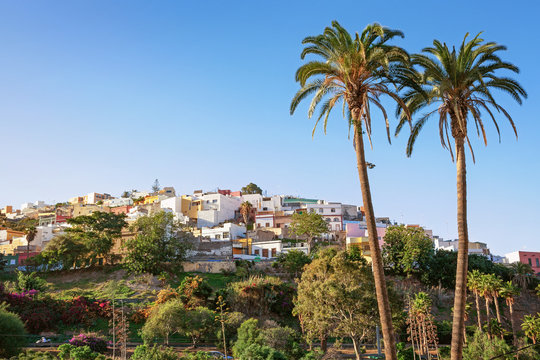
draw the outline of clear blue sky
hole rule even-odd
[[[529,93],[529,99],[521,108],[504,95],[497,96],[518,122],[519,142],[514,139],[509,125],[501,119],[503,136],[500,145],[491,126],[487,149],[475,138],[476,164],[468,163],[470,240],[487,242],[496,254],[523,249],[540,250],[536,224],[540,217],[538,180],[540,176],[539,117],[538,26],[539,6],[534,2],[481,1],[392,1],[378,2],[356,1],[237,1],[69,1],[0,1],[0,142],[3,156],[0,171],[0,206],[38,200],[56,202],[93,191],[118,194],[127,189],[149,189],[155,178],[185,194],[195,189],[238,188],[253,181],[272,194],[292,194],[358,204],[362,203],[352,144],[347,138],[347,125],[336,111],[325,136],[320,130],[311,140],[312,121],[307,118],[304,106],[292,117],[288,112],[290,101],[298,86],[294,81],[294,72],[300,64],[301,39],[319,33],[336,18],[350,31],[361,31],[367,23],[376,22],[405,31],[406,38],[397,42],[414,53],[436,38],[456,45],[467,32],[485,31],[484,37],[509,46],[503,57],[522,68],[518,79]],[[456,236],[455,166],[439,142],[435,121],[424,129],[412,158],[404,156],[406,135],[387,144],[382,120],[377,114],[373,151],[368,151],[368,160],[377,166],[370,173],[376,214],[404,222],[421,224],[448,239]]]

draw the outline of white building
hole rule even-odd
[[[102,194],[94,192],[91,192],[93,193],[89,193],[85,198],[86,198],[86,204],[95,204],[99,202],[99,201],[103,201],[114,198],[109,194]]]
[[[133,205],[133,199],[129,198],[114,198],[112,199],[104,200],[103,205],[105,206],[112,207],[129,206]]]
[[[227,220],[231,220],[235,218],[236,213],[241,205],[242,199],[239,197],[224,195],[217,193],[208,193],[196,197],[201,200],[202,210],[198,210],[197,221],[197,227],[199,228],[215,226]]]
[[[35,245],[43,250],[48,243],[55,237],[64,233],[65,228],[70,227],[70,225],[65,223],[60,224],[52,224],[44,226],[36,226],[36,235],[34,239],[30,244]]]
[[[316,204],[307,204],[306,208],[308,211],[317,213],[323,217],[325,221],[329,224],[329,230],[334,231],[339,231],[343,230],[343,223],[342,208],[340,203],[323,203],[320,201]]]
[[[148,210],[147,210],[144,208],[138,206],[134,206],[136,207],[131,208],[127,214],[127,221],[134,221],[143,216],[148,216]]]
[[[232,223],[224,223],[223,225],[211,228],[205,227],[201,229],[201,234],[202,240],[219,241],[227,241],[234,240],[240,238],[244,238],[246,234],[246,227],[237,225]]]
[[[29,202],[21,204],[21,211],[23,212],[36,209],[40,209],[47,206],[44,201],[40,201],[38,200],[33,203]]]
[[[241,196],[242,202],[247,201],[251,203],[252,207],[258,211],[278,211],[282,210],[282,196],[276,195],[270,197],[266,197],[259,194],[247,194]]]
[[[267,259],[272,259],[277,257],[282,253],[286,253],[293,250],[301,251],[305,253],[305,254],[309,254],[309,249],[306,243],[283,243],[282,240],[269,240],[265,241],[255,241],[251,243],[251,254],[235,254],[234,257],[237,258],[249,260],[252,260],[256,258]],[[233,247],[238,247],[243,246],[240,244],[233,244]]]
[[[436,250],[458,251],[458,239],[452,240],[443,240],[437,236],[433,236],[433,243]],[[486,256],[491,254],[487,246],[487,244],[479,242],[469,242],[468,251],[469,254],[486,255]]]
[[[180,197],[170,197],[163,200],[161,200],[160,205],[163,210],[167,209],[171,210],[174,215],[175,219],[185,224],[189,221],[189,217],[186,216],[182,213],[181,208],[182,198]]]

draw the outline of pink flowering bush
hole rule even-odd
[[[104,339],[99,337],[92,334],[80,334],[76,336],[69,340],[70,344],[77,347],[88,346],[93,352],[103,353],[107,352],[107,341]]]

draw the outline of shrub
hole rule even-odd
[[[504,354],[510,352],[510,348],[508,344],[501,339],[496,337],[490,339],[486,333],[478,331],[474,334],[472,339],[469,340],[463,350],[463,360],[487,360]]]
[[[180,298],[183,302],[188,308],[195,308],[199,306],[207,306],[208,299],[212,294],[212,289],[208,283],[204,279],[197,275],[193,277],[191,276],[184,278],[178,288],[178,292],[180,293]]]
[[[412,347],[408,347],[406,343],[401,342],[396,344],[397,352],[397,356],[398,360],[414,360],[415,356]]]
[[[33,290],[44,291],[47,286],[47,282],[43,279],[37,276],[36,272],[29,273],[31,274],[26,274],[20,271],[17,271],[17,282],[16,287],[18,291],[26,291]]]
[[[184,354],[181,358],[181,360],[214,360],[217,358],[211,355],[206,352],[202,351],[198,351],[197,353],[192,353]]]
[[[299,333],[288,327],[274,327],[262,330],[262,335],[264,344],[283,353],[290,360],[302,358],[305,352],[300,345],[301,337]]]
[[[69,343],[74,346],[79,347],[88,346],[92,351],[100,353],[105,353],[107,350],[107,342],[106,340],[91,334],[80,334],[76,336],[69,340]]]
[[[178,355],[173,349],[161,346],[157,346],[155,345],[151,346],[145,345],[138,345],[135,349],[133,354],[130,359],[133,360],[178,360]]]
[[[85,346],[77,347],[73,345],[69,344],[63,344],[58,347],[59,352],[58,357],[63,360],[104,360],[107,358],[103,355],[92,351],[89,346]]]
[[[0,311],[0,334],[4,334],[0,338],[0,357],[6,357],[13,356],[18,354],[22,346],[24,346],[26,342],[24,325],[19,317],[15,314],[5,311]]]

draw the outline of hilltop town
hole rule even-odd
[[[98,212],[124,214],[128,225],[143,217],[163,211],[171,214],[192,233],[196,240],[194,248],[189,253],[189,260],[210,260],[214,261],[235,259],[254,260],[271,260],[294,249],[309,254],[309,246],[306,237],[289,231],[293,214],[306,212],[319,214],[327,224],[328,231],[320,235],[316,241],[337,245],[345,249],[357,247],[369,262],[370,256],[364,210],[361,206],[320,199],[311,199],[285,195],[268,195],[256,185],[251,183],[237,191],[219,189],[207,192],[196,190],[191,194],[177,194],[174,187],[160,187],[157,179],[151,191],[127,190],[117,197],[104,193],[93,192],[86,195],[75,196],[62,203],[51,205],[38,201],[23,204],[17,209],[10,205],[3,206],[0,213],[0,254],[3,254],[7,269],[24,268],[26,259],[40,253],[54,237],[61,235],[70,227],[68,220]],[[531,265],[535,273],[540,273],[540,252],[530,252],[518,251],[500,256],[491,253],[486,242],[469,242],[469,253],[484,256],[496,263],[506,263],[523,262]],[[431,238],[435,249],[457,251],[457,240],[445,240],[434,234],[432,230],[424,229],[425,233]],[[124,250],[122,244],[135,235],[126,225],[110,251],[121,258]],[[377,217],[377,235],[382,248],[387,227],[398,223],[387,217]],[[28,241],[27,233],[30,228],[35,229],[32,241]],[[421,227],[417,224],[407,224],[406,227]],[[103,264],[106,259],[100,259],[98,263]],[[249,209],[242,209],[247,202]]]

